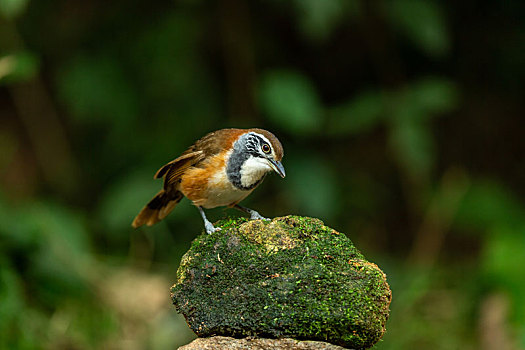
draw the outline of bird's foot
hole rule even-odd
[[[256,211],[255,210],[251,210],[250,215],[250,219],[253,220],[263,220],[268,221],[271,219],[262,216]]]
[[[204,222],[205,229],[208,235],[221,230],[221,228],[218,228],[214,227],[212,223],[207,219],[203,209],[202,207],[198,206],[198,209]]]
[[[207,233],[207,234],[211,234],[215,232],[219,231],[222,229],[219,227],[214,227],[212,223],[211,225],[211,222],[205,222],[205,229]]]
[[[250,214],[250,220],[264,220],[269,221],[270,219],[262,216],[256,211],[252,209],[241,206],[237,204],[234,207],[246,213]]]

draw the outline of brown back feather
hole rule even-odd
[[[247,131],[240,129],[221,129],[210,133],[198,140],[191,146],[179,157],[160,168],[153,178],[160,178],[165,177],[164,182],[164,188],[168,193],[177,190],[181,179],[186,170],[192,166],[199,167],[202,161],[226,149],[229,149],[238,136]]]

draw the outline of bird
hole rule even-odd
[[[226,206],[236,208],[249,214],[251,220],[267,220],[255,210],[239,205],[264,179],[269,172],[274,171],[283,178],[287,175],[281,161],[284,154],[283,147],[277,137],[269,131],[257,128],[245,129],[237,129],[231,128],[218,130],[207,134],[192,145],[178,157],[161,167],[154,175],[154,179],[164,178],[163,188],[148,202],[135,218],[132,223],[132,227],[137,228],[143,225],[152,226],[167,216],[184,197],[188,198],[197,207],[204,222],[205,229],[208,234],[221,230],[207,219],[204,209]]]

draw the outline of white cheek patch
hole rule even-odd
[[[251,156],[251,157],[247,159],[241,167],[240,171],[241,177],[241,184],[245,187],[249,187],[260,180],[266,173],[272,170],[267,161],[261,158]]]

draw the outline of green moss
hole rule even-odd
[[[348,347],[361,348],[370,347],[381,338],[385,330],[391,294],[384,274],[376,265],[366,261],[346,236],[324,225],[320,220],[295,216],[287,216],[267,222],[242,219],[227,219],[215,224],[223,229],[211,235],[202,235],[195,239],[190,250],[184,256],[177,274],[177,282],[172,288],[172,299],[178,311],[184,314],[191,328],[201,337],[216,334],[234,336],[246,336],[253,335],[277,337],[293,337],[300,339],[321,340]]]

